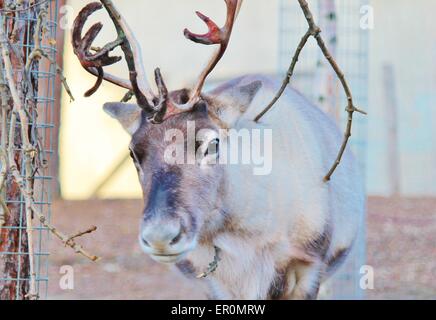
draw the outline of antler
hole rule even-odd
[[[207,45],[220,44],[219,48],[213,56],[204,70],[201,74],[198,82],[193,92],[193,94],[188,105],[191,105],[196,102],[199,98],[206,79],[221,59],[227,49],[233,28],[234,23],[236,19],[243,1],[244,0],[225,0],[227,7],[227,16],[225,24],[222,28],[219,28],[216,23],[202,13],[197,11],[196,13],[199,18],[205,22],[209,30],[207,34],[195,34],[186,29],[183,31],[186,38],[194,42]]]
[[[132,91],[136,98],[139,106],[154,117],[165,111],[168,99],[168,92],[159,69],[155,69],[155,77],[159,92],[158,98],[154,95],[146,80],[146,76],[143,66],[140,47],[130,30],[128,26],[116,9],[111,0],[100,0],[102,3],[94,2],[89,4],[82,9],[75,20],[73,29],[72,40],[74,51],[83,67],[89,72],[98,77],[96,84],[89,90],[84,95],[89,96],[95,93],[100,86],[103,80],[105,80]],[[91,47],[93,42],[103,27],[101,23],[94,24],[86,33],[82,38],[82,32],[84,25],[91,14],[103,8],[103,5],[115,26],[118,35],[117,39],[100,48]],[[103,67],[111,65],[121,60],[121,57],[108,55],[117,47],[121,48],[124,54],[129,70],[129,80],[120,79],[104,72]]]
[[[130,90],[135,96],[140,107],[144,109],[150,116],[151,122],[160,123],[168,116],[191,109],[195,103],[199,101],[202,89],[206,79],[221,59],[227,49],[235,20],[239,12],[243,0],[225,0],[227,7],[227,18],[225,24],[221,29],[208,17],[199,12],[196,13],[208,26],[209,32],[202,35],[194,34],[185,28],[184,33],[185,37],[197,43],[209,45],[219,44],[219,48],[213,56],[205,69],[201,74],[188,103],[184,104],[177,104],[169,99],[168,91],[158,67],[155,71],[155,79],[158,90],[158,96],[154,95],[147,82],[142,60],[140,47],[126,23],[116,9],[111,0],[100,0],[101,3],[95,2],[89,4],[82,9],[75,20],[72,37],[74,51],[82,66],[89,72],[98,77],[95,85],[84,94],[90,96],[96,92],[104,80]],[[118,35],[117,39],[100,48],[91,47],[93,42],[103,27],[102,23],[95,23],[82,38],[82,30],[89,16],[96,11],[104,7],[108,13],[115,26]],[[104,67],[111,65],[121,60],[121,57],[108,55],[117,47],[122,48],[129,70],[129,80],[121,79],[104,72]]]

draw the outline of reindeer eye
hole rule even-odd
[[[214,155],[218,154],[219,150],[219,139],[217,138],[209,142],[207,150],[205,152],[205,156],[210,155]]]

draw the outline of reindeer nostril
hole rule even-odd
[[[176,244],[181,240],[182,236],[182,230],[180,230],[177,236],[171,240],[170,245],[174,245]]]
[[[143,237],[141,239],[144,245],[150,247],[150,246],[147,240]]]

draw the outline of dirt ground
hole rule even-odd
[[[50,243],[50,257],[48,298],[54,299],[205,299],[204,290],[201,284],[188,281],[174,269],[155,263],[142,253],[137,242],[137,238],[141,207],[141,201],[134,200],[122,201],[95,201],[76,202],[60,201],[55,203],[53,209],[54,215],[53,222],[61,229],[73,233],[93,225],[98,226],[98,231],[81,239],[80,242],[90,251],[102,257],[98,263],[90,262],[67,249],[54,238]],[[436,299],[436,199],[400,199],[370,198],[368,204],[368,223],[367,264],[374,266],[374,290],[367,290],[367,299]],[[74,290],[62,290],[58,284],[61,278],[60,269],[64,264],[74,267]]]

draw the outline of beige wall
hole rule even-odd
[[[388,145],[387,120],[390,116],[386,111],[382,67],[387,62],[393,66],[396,78],[395,86],[399,111],[401,191],[409,195],[436,194],[436,98],[436,18],[436,0],[371,0],[375,15],[375,29],[370,31],[370,76],[368,125],[369,129],[367,174],[368,190],[371,194],[390,194],[390,186],[388,174],[390,163],[386,154]],[[65,50],[65,70],[77,100],[70,104],[65,96],[62,113],[61,140],[61,184],[65,198],[86,198],[115,162],[126,153],[129,138],[116,123],[102,112],[101,107],[104,102],[118,100],[124,93],[107,83],[93,98],[87,99],[80,96],[95,82],[80,66],[73,54],[67,36]],[[196,33],[205,30],[203,23],[195,16],[194,11],[198,9],[220,22],[224,20],[224,2],[220,0],[145,0],[114,0],[138,37],[143,47],[143,54],[150,81],[155,66],[160,66],[170,87],[174,89],[191,83],[207,60],[212,48],[191,43],[183,38],[182,31],[186,26]],[[220,79],[253,72],[272,73],[276,71],[278,54],[279,0],[245,0],[228,53],[214,72],[212,79]],[[127,164],[100,194],[104,197],[124,197],[141,196],[133,166]],[[106,26],[100,38],[101,44],[114,38],[114,31],[105,15],[102,11],[94,17],[94,21],[103,20]],[[77,11],[89,1],[69,0],[69,4]],[[118,65],[111,69],[115,74],[126,75],[124,66]]]
[[[73,54],[68,33],[66,40],[64,62],[65,73],[77,100],[69,104],[69,99],[64,95],[63,100],[60,148],[61,160],[60,175],[63,197],[70,199],[87,198],[98,183],[107,173],[116,161],[125,154],[128,146],[129,138],[114,121],[104,114],[100,106],[107,101],[118,101],[123,95],[123,91],[107,83],[91,98],[83,98],[83,93],[92,86],[94,79],[83,70]],[[212,48],[192,43],[184,39],[182,31],[186,26],[195,32],[203,32],[206,28],[193,12],[199,10],[212,17],[218,22],[223,23],[225,16],[225,3],[220,0],[207,1],[193,0],[145,0],[131,0],[127,1],[113,0],[142,44],[144,61],[150,82],[155,66],[160,67],[170,88],[174,89],[191,84],[209,58]],[[225,57],[215,71],[211,79],[221,79],[252,72],[271,73],[276,72],[278,37],[278,1],[246,0],[243,7],[229,48]],[[99,196],[105,197],[139,197],[140,192],[133,166],[128,162],[107,186]],[[92,21],[103,21],[105,25],[98,43],[103,44],[115,37],[114,30],[103,11],[94,15]],[[71,0],[67,3],[75,11],[74,16],[89,1]],[[127,76],[123,64],[108,69],[121,76]]]
[[[395,87],[397,103],[400,156],[400,169],[401,193],[409,195],[436,195],[436,49],[436,20],[433,15],[436,10],[436,0],[374,0],[370,2],[374,6],[375,18],[375,28],[370,33],[370,112],[368,117],[369,129],[368,186],[369,191],[374,194],[390,194],[390,184],[388,175],[390,164],[386,153],[388,149],[389,139],[387,123],[391,115],[387,112],[385,104],[386,93],[383,81],[383,65],[387,63],[392,64],[395,75]]]

